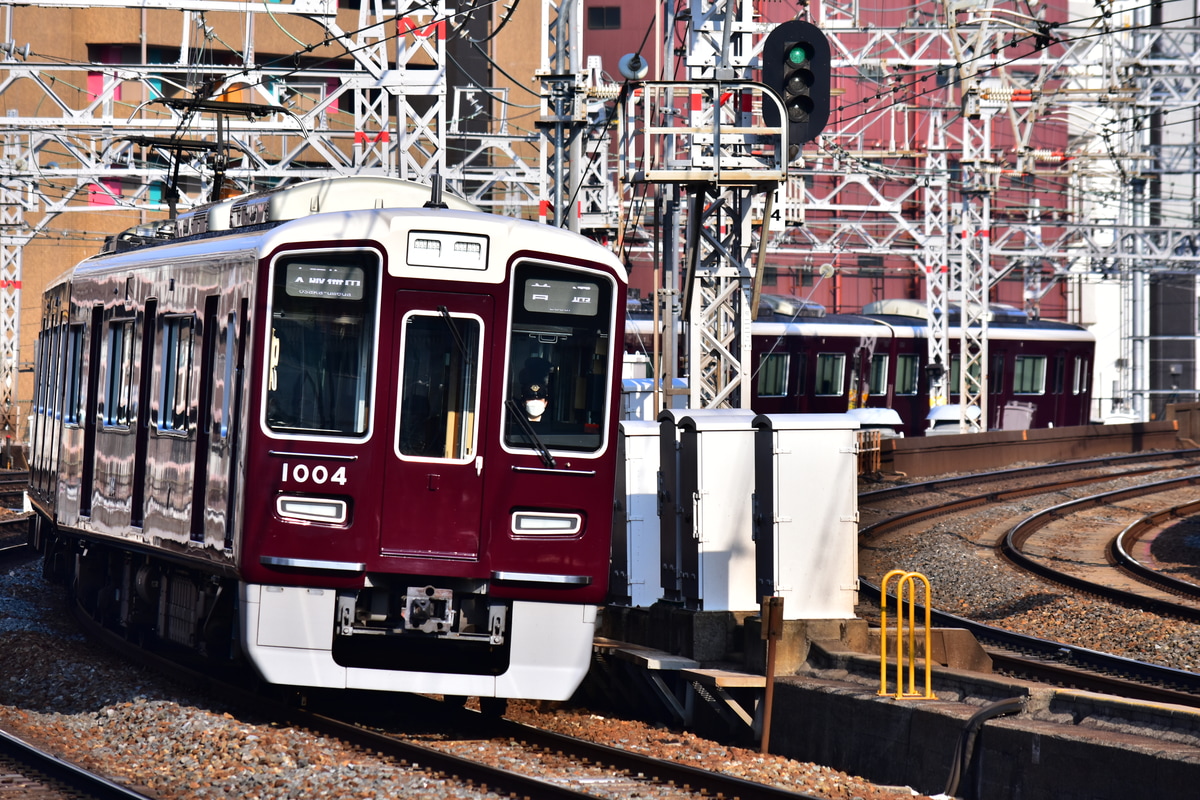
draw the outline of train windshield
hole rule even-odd
[[[360,436],[366,434],[370,412],[378,257],[370,252],[309,253],[281,258],[275,266],[272,293],[272,318],[266,398],[266,424],[277,432],[342,436]]]
[[[612,294],[611,283],[600,277],[538,264],[522,264],[515,269],[507,396],[505,444],[517,448],[598,451],[604,443],[608,406],[608,380]]]

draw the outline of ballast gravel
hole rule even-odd
[[[310,733],[251,718],[186,691],[84,639],[66,613],[61,588],[43,582],[38,561],[0,571],[0,726],[61,756],[162,800],[212,800],[236,797],[251,800],[347,799],[393,797],[442,799],[497,796],[402,768]],[[723,745],[685,732],[597,715],[562,705],[511,702],[508,716],[518,721],[636,751],[836,800],[895,800],[920,796],[909,788],[880,786],[829,768]],[[615,797],[597,786],[597,797]],[[664,796],[655,791],[642,797]]]
[[[892,568],[925,574],[933,588],[933,606],[943,611],[1026,634],[1172,668],[1194,672],[1200,669],[1200,625],[1094,599],[1055,586],[999,561],[991,542],[981,543],[967,530],[963,518],[935,522],[917,535],[901,537],[862,551],[860,565],[863,575],[882,574]],[[984,511],[979,516],[984,527],[991,522],[988,517],[1019,519],[1037,508],[1018,504],[1003,511]],[[1174,557],[1195,565],[1199,559],[1196,544],[1179,541],[1172,551]],[[879,608],[860,603],[856,613],[863,618],[879,620]]]

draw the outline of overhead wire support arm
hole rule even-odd
[[[231,115],[244,116],[248,119],[253,119],[286,112],[279,105],[225,101],[209,100],[201,98],[155,98],[152,102],[161,104],[178,111],[196,111]]]
[[[688,80],[680,81],[642,81],[638,93],[629,93],[623,112],[621,160],[622,180],[633,183],[710,183],[765,188],[788,177],[788,125],[757,124],[743,125],[728,123],[752,107],[775,106],[777,120],[782,113],[783,101],[770,87],[754,81]],[[708,113],[698,122],[684,112],[703,107]]]

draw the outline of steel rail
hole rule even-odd
[[[1113,503],[1120,500],[1168,491],[1177,488],[1200,485],[1200,475],[1192,475],[1093,495],[1053,506],[1031,515],[1012,527],[1003,538],[1000,547],[1002,554],[1020,568],[1057,583],[1112,601],[1161,614],[1200,623],[1200,607],[1173,602],[1102,584],[1057,570],[1024,553],[1022,547],[1034,533],[1054,520],[1076,511]],[[1197,596],[1194,586],[1184,594],[1194,600]]]
[[[985,647],[996,666],[1038,679],[1150,702],[1166,702],[1200,708],[1200,674],[1147,663],[1115,655],[1006,630],[935,609],[930,609],[930,620],[935,626],[961,628],[970,631]],[[1143,474],[1149,470],[1134,470],[1099,478],[1089,477],[1049,483],[954,500],[939,506],[928,506],[881,521],[860,531],[860,540],[867,541],[885,531],[911,524],[924,518],[1043,491]],[[1032,520],[1041,515],[1061,517],[1062,509],[1072,505],[1099,504],[1160,490],[1173,484],[1192,485],[1200,481],[1199,475],[1100,494],[1052,507],[1023,520],[1014,529],[1024,525],[1030,534],[1035,524]],[[1054,572],[1037,563],[1033,571],[1050,579],[1099,596],[1113,597],[1123,593]],[[1035,475],[1048,470],[1035,468],[979,474],[930,482],[942,488],[1016,474]],[[860,576],[860,590],[869,600],[880,601],[880,586]],[[1145,597],[1125,592],[1124,602],[1143,608],[1147,605]],[[1159,601],[1169,608],[1161,612],[1181,617],[1180,606]],[[1011,546],[1014,531],[1010,529],[1001,544]],[[1112,463],[1110,459],[1089,460]],[[916,606],[923,615],[924,606]],[[1028,558],[1018,553],[1022,562]]]
[[[1044,473],[1055,473],[1073,469],[1085,469],[1108,464],[1121,464],[1170,459],[1200,460],[1200,448],[1190,448],[1171,451],[1164,451],[1064,461],[1025,467],[1020,467],[948,478],[941,478],[910,483],[859,493],[860,502],[877,502],[915,493],[936,491],[944,487],[958,486],[1017,477],[1032,476]]]
[[[1061,489],[1143,475],[1161,471],[1161,465],[1099,475],[1062,479],[1017,488],[997,490],[967,497],[959,498],[905,512],[862,528],[859,533],[860,542],[870,540],[893,529],[910,525],[924,518],[944,515],[992,503],[997,503],[1033,494],[1047,493]],[[995,473],[981,473],[961,479],[963,486],[989,479],[1019,477],[1023,474],[1034,475],[1044,472],[1060,473],[1065,467],[1060,465],[1055,469],[1006,470]],[[942,479],[929,483],[944,487],[954,485],[959,479]],[[1072,463],[1086,466],[1086,461]],[[1103,463],[1109,459],[1098,459]]]
[[[967,630],[984,646],[994,665],[1030,678],[1071,685],[1081,689],[1106,693],[1149,702],[1164,702],[1200,708],[1200,674],[1152,664],[983,624],[947,612],[931,609],[931,621],[935,627],[960,628]],[[879,586],[865,579],[860,585],[865,594],[878,602]],[[917,604],[918,614],[924,614],[924,607]]]
[[[112,631],[100,625],[77,606],[75,615],[87,632],[126,657],[148,665],[190,685],[198,686],[238,706],[249,708],[261,714],[342,741],[423,772],[531,800],[593,800],[596,795],[446,753],[434,748],[373,729],[341,717],[350,715],[319,713],[264,696],[260,687],[245,688],[166,657],[137,648]],[[744,800],[819,800],[813,796],[542,730],[509,720],[494,718],[416,695],[403,696],[413,702],[436,704],[434,713],[420,715],[424,720],[444,715],[448,725],[467,725],[489,738],[508,739],[569,756],[579,762],[599,764],[650,784],[672,785],[697,794]]]
[[[32,772],[27,777],[35,781],[67,788],[76,796],[97,800],[153,800],[150,797],[60,758],[7,731],[0,729],[0,753]]]
[[[1140,580],[1168,591],[1192,598],[1200,597],[1200,585],[1161,572],[1145,565],[1132,554],[1132,547],[1150,531],[1160,527],[1169,520],[1182,518],[1200,512],[1200,501],[1193,501],[1150,514],[1128,526],[1110,541],[1107,554],[1114,564]]]

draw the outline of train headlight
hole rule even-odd
[[[276,501],[276,512],[284,520],[341,524],[346,522],[348,515],[348,505],[345,500],[326,498],[280,495]]]
[[[582,529],[582,516],[576,513],[560,512],[517,511],[512,514],[512,533],[516,535],[541,535],[568,536],[578,534]]]

